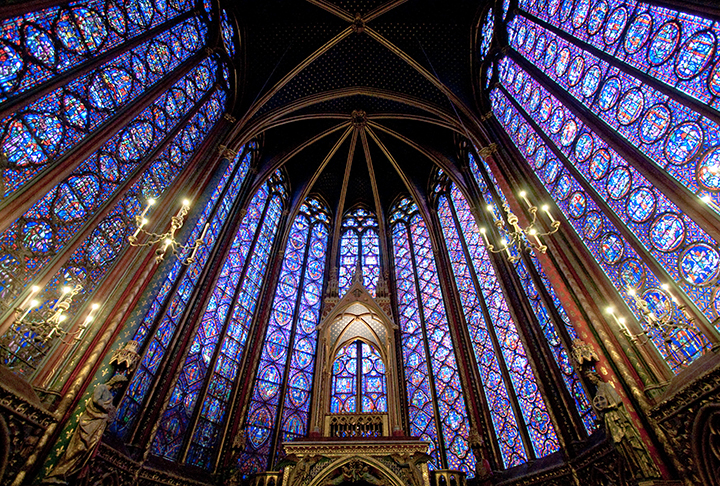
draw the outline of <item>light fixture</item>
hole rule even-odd
[[[197,251],[202,244],[210,224],[205,224],[203,231],[200,237],[193,242],[183,245],[175,240],[175,234],[183,225],[190,208],[190,201],[186,199],[182,201],[182,206],[176,215],[171,218],[170,228],[166,233],[160,234],[148,232],[143,229],[149,222],[146,216],[150,208],[156,204],[156,199],[149,198],[143,212],[135,217],[137,227],[135,231],[128,239],[131,246],[140,247],[149,247],[161,242],[163,246],[155,251],[156,257],[155,259],[156,263],[162,262],[168,250],[171,249],[174,255],[192,250],[189,257],[180,261],[184,265],[189,265],[194,262]],[[147,236],[147,241],[140,243],[138,242],[140,235]]]
[[[496,248],[490,242],[485,228],[479,228],[488,250],[493,253],[499,253],[506,252],[508,260],[513,263],[517,262],[520,258],[517,253],[511,252],[511,247],[516,247],[519,251],[526,247],[542,253],[547,252],[547,246],[543,244],[541,237],[549,236],[557,232],[561,223],[552,216],[548,205],[544,205],[542,209],[548,217],[551,229],[549,232],[543,232],[536,228],[538,207],[530,202],[524,190],[518,194],[528,206],[528,211],[532,216],[530,223],[524,229],[518,225],[519,219],[511,210],[507,203],[503,203],[503,208],[507,216],[507,225],[502,216],[498,219],[492,204],[487,205],[488,212],[492,215],[495,225],[501,232],[500,247]]]
[[[91,309],[82,325],[75,331],[71,333],[62,326],[68,317],[65,313],[69,310],[73,299],[83,288],[81,284],[71,285],[63,286],[60,296],[51,307],[39,308],[40,303],[35,297],[41,289],[37,286],[32,286],[30,295],[25,299],[24,303],[15,310],[17,316],[14,322],[16,332],[21,335],[28,333],[34,341],[45,344],[54,337],[64,340],[67,336],[76,341],[81,339],[85,331],[92,321],[99,305],[95,303],[91,304]],[[12,346],[10,342],[11,351],[15,351]]]

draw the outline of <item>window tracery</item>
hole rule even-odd
[[[339,285],[339,296],[342,297],[349,288],[360,258],[360,268],[363,278],[363,284],[370,294],[374,297],[378,278],[380,273],[378,223],[374,214],[363,208],[356,208],[348,213],[343,220],[342,227],[338,281]]]

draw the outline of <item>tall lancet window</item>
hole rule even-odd
[[[360,258],[360,265],[363,278],[363,284],[370,294],[374,296],[380,271],[378,225],[375,215],[364,208],[356,208],[348,213],[343,219],[342,228],[338,281],[339,285],[339,296],[342,297],[349,288]]]
[[[291,228],[285,250],[283,264],[266,333],[246,422],[247,444],[237,464],[244,473],[250,474],[272,468],[282,442],[307,435],[317,338],[316,327],[319,323],[321,298],[328,241],[330,219],[325,205],[311,197],[302,206]]]
[[[232,159],[219,180],[214,183],[215,187],[192,231],[189,239],[193,241],[200,236],[206,224],[210,224],[203,240],[205,244],[200,247],[192,264],[185,268],[177,258],[166,276],[133,338],[145,351],[142,360],[132,378],[117,414],[117,418],[111,426],[111,430],[127,440],[147,399],[147,393],[157,377],[157,373],[167,349],[183,316],[199,277],[216,243],[220,232],[235,202],[250,167],[254,144],[249,144]]]
[[[586,3],[574,13],[563,5],[521,0],[517,13],[507,26],[510,48],[497,65],[499,84],[489,90],[493,112],[523,155],[628,306],[620,312],[635,317],[675,373],[708,350],[708,342],[695,325],[660,328],[654,322],[688,323],[687,311],[701,327],[709,330],[720,314],[720,254],[710,218],[699,218],[696,203],[681,193],[694,194],[708,205],[702,210],[719,212],[720,192],[718,145],[718,76],[717,21],[640,2],[628,6],[620,1]],[[643,312],[643,300],[650,306],[652,317]]]
[[[493,266],[467,202],[455,185],[448,183],[438,188],[438,212],[446,242],[453,271],[455,275],[472,343],[496,434],[506,466],[514,466],[534,457],[542,457],[559,449],[558,440],[535,376]],[[520,427],[528,431],[531,443],[524,443]]]
[[[521,258],[513,263],[517,274],[522,283],[522,290],[526,295],[545,337],[556,364],[561,372],[565,387],[574,400],[578,412],[588,434],[595,430],[597,418],[590,403],[589,398],[578,375],[573,366],[568,351],[571,340],[579,339],[567,313],[552,286],[534,252],[529,252],[527,257],[531,265],[526,265],[525,259]],[[468,154],[470,170],[474,177],[487,208],[497,218],[501,217],[502,204],[507,202],[504,195],[501,191],[495,177],[482,158],[479,165],[472,154]],[[560,320],[553,319],[550,308],[553,308]],[[540,282],[539,285],[532,276],[531,271],[535,272]],[[500,204],[495,202],[495,194],[500,199]],[[519,256],[514,248],[514,256]]]
[[[43,309],[54,304],[65,287],[83,286],[65,315],[64,329],[79,331],[81,314],[87,314],[95,288],[102,284],[128,245],[127,240],[147,199],[163,197],[194,156],[196,150],[225,110],[227,88],[221,56],[204,51],[211,19],[187,0],[148,3],[91,1],[80,4],[63,4],[1,21],[0,38],[0,173],[0,312],[4,316],[29,296],[33,285],[42,289],[35,297]],[[51,340],[36,339],[32,330],[16,325],[0,338],[3,364],[28,377],[52,347],[59,344],[57,333]]]
[[[406,379],[410,433],[430,442],[429,453],[432,457],[431,466],[438,469],[448,468],[464,471],[471,477],[474,473],[475,459],[468,445],[469,421],[452,340],[428,229],[415,204],[406,198],[394,206],[390,217],[395,265],[399,322],[401,332],[403,360]]]
[[[282,174],[278,172],[258,190],[248,205],[247,212],[235,236],[193,340],[189,351],[173,389],[169,402],[160,420],[152,448],[153,454],[177,461],[184,455],[186,463],[206,468],[211,467],[223,424],[229,410],[229,403],[248,334],[287,195]],[[183,451],[182,446],[189,435],[189,447]]]
[[[358,340],[347,344],[338,350],[332,368],[332,375],[330,409],[330,413],[358,413],[387,412],[387,397],[386,390],[385,365],[379,352],[373,345]]]

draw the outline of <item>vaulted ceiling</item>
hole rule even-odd
[[[342,211],[360,203],[385,212],[401,191],[422,195],[427,189],[430,172],[436,164],[452,174],[457,135],[462,135],[477,112],[475,86],[477,65],[472,56],[478,18],[484,10],[483,2],[422,0],[276,0],[224,1],[222,7],[234,11],[240,27],[241,53],[237,66],[238,90],[234,113],[237,119],[234,136],[238,142],[262,133],[263,158],[258,181],[282,166],[287,170],[296,201],[312,192],[320,194],[334,210]]]

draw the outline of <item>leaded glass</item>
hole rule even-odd
[[[235,30],[228,15],[226,10],[222,9],[221,25],[221,29],[223,41],[228,54],[231,59],[235,56]]]
[[[22,16],[3,20],[0,29],[0,102],[49,80],[59,74],[66,71],[143,33],[192,9],[193,3],[189,0],[180,0],[169,2],[155,2],[155,6],[145,0],[91,0],[72,2],[26,14]]]
[[[681,279],[678,264],[681,253],[687,245],[702,242],[714,245],[714,240],[657,188],[608,145],[607,142],[577,120],[583,133],[590,137],[595,148],[609,158],[609,170],[604,180],[598,181],[588,173],[588,167],[571,147],[562,147],[558,144],[553,144],[553,149],[558,150],[572,163],[591,185],[600,198],[605,199],[609,208],[622,220],[644,247],[681,287],[709,319],[714,319],[711,289],[694,286]],[[645,223],[637,224],[626,215],[628,194],[631,187],[645,187],[655,195],[656,216]],[[539,89],[543,97],[558,111],[562,111],[567,118],[574,118],[573,114],[526,73],[508,59],[503,59],[503,78],[507,80],[508,72],[513,71],[514,82],[512,88],[513,95],[517,101],[519,91],[515,88],[527,83],[531,84],[534,89]],[[617,238],[610,236],[605,247],[606,261],[620,259]],[[557,135],[553,135],[547,123],[543,122],[541,118],[531,113],[532,118],[553,142],[557,142]],[[521,97],[518,102],[525,107]]]
[[[28,182],[45,168],[86,138],[104,123],[112,119],[117,110],[137,98],[202,47],[207,31],[206,25],[197,18],[191,18],[111,60],[92,72],[81,76],[0,121],[0,143],[8,158],[1,167],[4,187],[2,197],[7,197]],[[179,86],[173,90],[174,97],[168,98],[165,109],[169,115],[180,113],[185,102],[186,93]],[[159,50],[162,45],[165,53],[164,63],[154,70],[150,64]],[[213,71],[209,71],[208,78],[214,77]]]
[[[219,233],[234,203],[249,169],[252,152],[246,148],[231,160],[212,193],[187,240],[192,242],[199,237],[206,223],[209,223],[209,228],[192,264],[183,271],[180,257],[170,269],[133,338],[142,347],[152,331],[160,312],[170,296],[176,279],[181,278],[163,315],[157,325],[140,363],[128,387],[111,428],[114,433],[124,438],[131,432],[148,390],[153,382],[165,352],[176,331],[201,272],[206,263],[215,244]]]
[[[468,443],[468,419],[451,337],[428,230],[415,205],[406,199],[399,202],[391,215],[400,326],[405,370],[411,433],[431,442],[429,453],[433,458],[431,467],[456,469],[466,472],[469,477],[473,476],[475,460]],[[437,409],[432,408],[435,402]]]
[[[631,310],[640,320],[642,313],[637,307],[627,289],[656,288],[660,287],[660,281],[629,243],[619,236],[618,231],[610,219],[605,215],[593,198],[587,197],[587,215],[577,219],[568,217],[568,222],[583,240],[591,255],[607,275]],[[542,142],[538,142],[538,147],[534,154],[527,156],[527,160],[531,167],[535,168],[537,176],[548,192],[557,202],[559,209],[569,217],[568,201],[558,197],[559,180],[563,180],[575,191],[586,192],[583,188],[567,169],[561,167],[553,148]],[[700,356],[706,343],[695,334],[682,329],[670,333],[671,351],[664,339],[656,332],[651,332],[651,338],[662,354],[667,358],[672,354],[679,354],[679,362],[689,362]],[[536,129],[532,125],[517,109],[500,89],[496,88],[491,93],[494,114],[508,131],[510,119],[518,119],[520,124],[527,125],[530,132],[538,136]],[[606,243],[610,240],[623,247],[615,247],[614,252],[621,252],[622,257],[614,263],[608,263],[608,248]],[[516,142],[516,132],[509,131],[510,137],[524,154],[524,146]],[[679,371],[680,367],[669,361],[674,371]],[[553,176],[549,178],[548,171],[552,165]]]
[[[305,435],[308,423],[310,395],[317,337],[315,327],[318,323],[328,232],[327,224],[329,220],[325,207],[315,199],[309,199],[302,207],[292,226],[286,246],[283,263],[277,286],[252,395],[248,410],[246,425],[249,441],[238,462],[243,474],[250,474],[273,467],[269,462],[278,423],[276,418],[281,410],[280,439],[286,440]]]
[[[205,114],[198,112],[175,139],[175,143],[165,149],[171,165],[178,164],[182,154],[192,152],[201,135],[207,133],[218,112],[224,107],[224,93],[209,91],[213,84],[208,82],[198,87],[195,81],[199,72],[215,72],[217,64],[214,59],[208,58],[192,70],[95,152],[88,157],[72,174],[31,207],[0,236],[1,258],[19,262],[14,272],[0,283],[0,291],[6,299],[18,294],[27,284],[86,223],[107,202],[117,200],[127,181],[139,180],[154,154],[154,150],[163,145],[184,118],[167,112],[168,99],[174,98],[174,89],[184,94],[182,106],[177,106],[183,115],[188,115],[199,109],[204,98],[210,95]],[[158,170],[153,184],[167,185],[167,169]]]
[[[217,438],[214,434],[218,423],[224,416],[239,360],[242,354],[250,322],[247,317],[254,309],[256,299],[283,204],[275,183],[267,182],[256,193],[248,206],[246,215],[237,231],[191,345],[190,350],[174,388],[168,405],[161,419],[152,448],[154,454],[176,461],[203,383],[210,379],[209,397],[204,398],[200,421],[193,437],[194,452],[187,457],[190,463],[203,466],[207,464],[211,451]],[[218,345],[222,336],[222,357],[218,359]]]
[[[352,279],[358,265],[358,258],[360,258],[360,269],[363,280],[363,284],[370,294],[374,296],[378,278],[380,273],[379,250],[379,240],[377,230],[378,224],[375,215],[363,208],[356,208],[348,213],[345,217],[342,224],[342,234],[340,246],[338,285],[341,298],[352,284]]]

